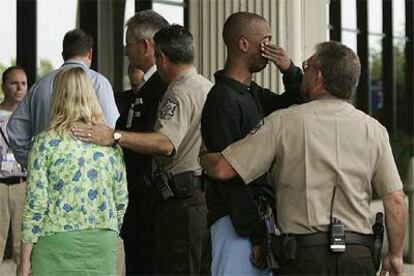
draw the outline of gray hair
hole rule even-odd
[[[144,10],[139,12],[138,12],[127,21],[126,26],[132,29],[136,39],[152,39],[156,32],[162,28],[168,27],[169,23],[159,14],[151,10]]]
[[[323,83],[327,91],[332,95],[339,98],[349,100],[353,97],[357,88],[361,71],[361,65],[358,57],[353,50],[338,42],[330,41],[321,43],[316,46],[316,52],[312,57],[312,61],[315,67],[316,67],[321,71],[323,78]]]

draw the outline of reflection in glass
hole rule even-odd
[[[409,121],[405,117],[410,114],[409,105],[406,103],[409,101],[408,94],[406,90],[406,77],[405,66],[406,62],[405,53],[405,45],[406,41],[405,36],[406,35],[405,28],[405,0],[394,0],[392,10],[393,8],[393,37],[394,69],[396,93],[397,109],[397,132],[405,131],[408,135],[410,126],[406,125]]]
[[[382,82],[382,36],[378,35],[369,35],[368,42],[370,46],[369,53],[370,74],[371,78],[371,99],[372,115],[381,122],[384,118],[383,99],[383,94],[384,94]]]

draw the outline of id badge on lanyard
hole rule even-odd
[[[5,155],[2,155],[0,166],[0,168],[2,171],[6,171],[11,173],[14,172],[19,172],[21,171],[20,166],[16,161],[13,154],[9,149]]]

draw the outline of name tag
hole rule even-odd
[[[7,152],[7,154],[2,156],[1,162],[0,165],[0,169],[3,171],[11,172],[12,173],[17,172],[21,172],[21,168],[17,161],[16,161],[12,152]]]

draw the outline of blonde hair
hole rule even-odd
[[[103,114],[90,79],[85,70],[80,67],[73,67],[68,69],[59,71],[56,76],[53,83],[51,120],[48,127],[48,130],[53,130],[57,132],[61,135],[72,127],[74,123],[84,123],[91,124],[104,123]]]

